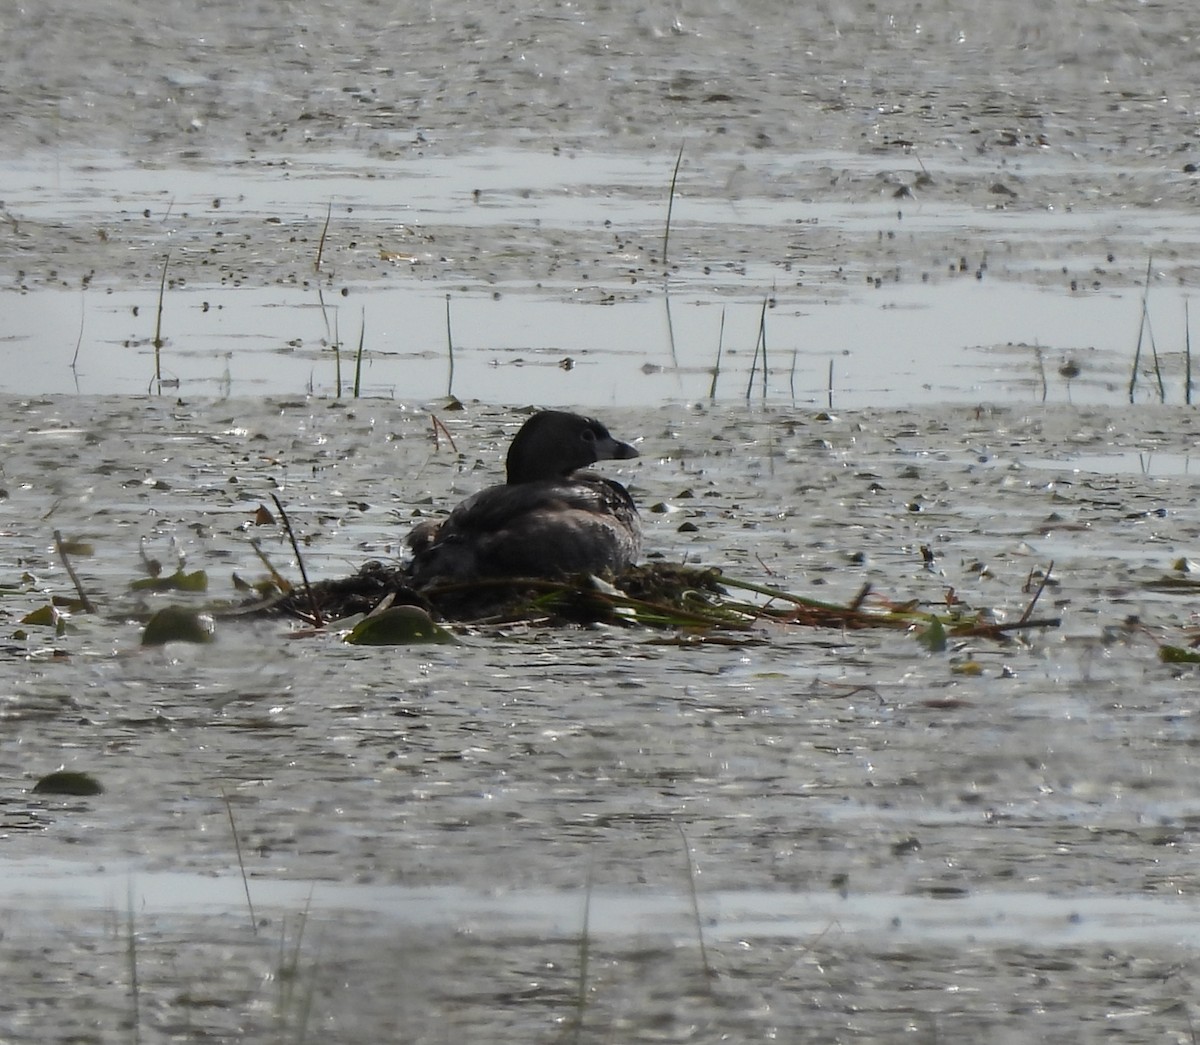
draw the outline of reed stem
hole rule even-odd
[[[684,143],[681,142],[674,167],[669,189],[667,210],[664,231],[662,253],[662,263],[665,271],[668,265],[668,252],[672,213],[678,175],[684,150]]]

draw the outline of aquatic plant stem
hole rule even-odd
[[[1185,298],[1185,403],[1190,406],[1192,402],[1192,361],[1190,341],[1190,318],[1189,299]]]
[[[718,342],[716,359],[712,371],[712,379],[709,394],[710,401],[714,401],[716,397],[717,388],[723,349],[723,335],[725,326],[726,312],[725,306],[722,307],[719,330]]]
[[[289,955],[286,949],[286,920],[281,931],[278,965],[280,974],[278,978],[281,988],[277,1004],[281,1013],[291,1006],[292,998],[299,976],[300,954],[302,948],[306,926],[311,910],[313,890],[311,885],[304,908],[299,915],[299,925],[295,940]]]
[[[1147,304],[1152,268],[1152,255],[1148,259],[1139,326],[1139,331],[1136,343],[1128,394],[1130,403],[1134,402],[1135,393],[1143,339],[1146,327]]]
[[[446,331],[449,363],[447,389],[447,396],[452,398],[455,369],[454,346],[452,334],[451,313],[451,295],[446,293]]]
[[[251,538],[250,544],[260,560],[268,571],[273,582],[281,592],[285,593],[291,589],[291,585],[278,571],[270,561],[257,538]]]
[[[314,271],[319,273],[320,271],[323,252],[331,219],[332,205],[332,198],[328,204],[326,217],[319,240],[314,266]]]
[[[431,419],[435,448],[439,445],[439,432],[445,435],[452,449],[456,454],[459,452],[452,435],[441,420],[435,415],[431,414]]]
[[[299,1023],[295,1040],[296,1045],[302,1045],[306,1042],[308,1029],[312,1014],[316,991],[316,983],[315,964],[319,961],[321,949],[321,940],[319,935],[314,960],[314,972],[310,977],[303,999],[303,1004],[299,1014]]]
[[[138,974],[133,888],[132,879],[127,882],[127,958],[129,967],[130,981],[131,1012],[130,1017],[132,1045],[140,1045],[140,988]]]
[[[362,311],[360,334],[356,357],[353,396],[356,400],[360,397],[362,364],[364,352],[365,334],[365,306]]]
[[[316,627],[323,627],[324,623],[316,598],[309,581],[303,559],[288,516],[278,496],[272,493],[272,498],[279,512],[298,563],[314,622]]]
[[[66,551],[61,533],[57,528],[53,533],[57,551],[66,571],[76,590],[81,606],[86,613],[96,613],[96,608],[87,595]]]
[[[663,295],[664,312],[666,321],[669,351],[673,370],[678,370],[679,364],[673,323],[669,285],[664,282]]]
[[[662,262],[665,274],[668,266],[668,254],[670,227],[678,175],[684,150],[685,143],[681,142],[674,167],[669,188],[667,210],[664,231],[662,251]]]
[[[762,356],[763,366],[762,387],[763,397],[765,401],[768,381],[765,332],[765,315],[768,299],[764,297],[762,305],[754,352],[745,397],[748,402],[751,398],[760,352]]]
[[[335,376],[336,398],[340,399],[342,394],[342,379],[340,349],[340,328],[339,313],[335,309],[334,316],[334,328],[332,346],[335,357]]]
[[[1047,567],[1041,579],[1041,581],[1032,598],[1018,622],[1023,625],[1027,624],[1031,617],[1033,610],[1050,579],[1054,564],[1053,559]]]
[[[676,826],[682,840],[693,917],[703,970],[707,979],[714,979],[714,972],[708,960],[704,939],[702,922],[700,913],[694,868],[687,836],[682,825],[676,822]]]
[[[1150,345],[1152,360],[1161,403],[1166,403],[1165,384],[1161,368],[1161,364],[1157,349],[1150,316],[1147,308],[1145,312],[1145,323]]]
[[[860,610],[872,590],[871,582],[867,582],[863,584],[855,598],[850,605],[851,609],[856,612]]]
[[[77,364],[82,342],[84,331],[86,312],[86,299],[81,295],[81,303],[80,324],[74,354],[70,366],[71,371],[76,371]]]
[[[768,298],[764,297],[760,316],[759,333],[762,355],[762,399],[766,400],[768,392],[768,380],[769,374],[767,350],[767,340],[765,324],[765,317],[768,305]]]
[[[1048,380],[1045,368],[1045,363],[1042,349],[1039,342],[1035,341],[1034,349],[1040,377],[1041,393],[1041,402],[1046,403],[1048,396]]]
[[[162,320],[164,307],[165,287],[170,257],[170,252],[165,256],[160,281],[160,285],[157,306],[155,333],[153,341],[155,364],[155,381],[158,385],[160,394],[162,377],[161,370],[161,350],[163,346],[162,331]]]
[[[253,935],[257,935],[257,922],[250,893],[240,840],[233,814],[231,802],[225,790],[221,788],[221,794],[225,805],[233,839],[240,873],[246,898]]]
[[[579,949],[579,971],[574,1019],[573,1035],[574,1041],[578,1042],[583,1028],[587,1003],[587,994],[590,948],[590,908],[594,884],[594,860],[589,862],[585,890],[584,906]]]

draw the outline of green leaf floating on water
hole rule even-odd
[[[53,605],[45,605],[21,617],[20,624],[54,626],[59,623],[60,617],[59,611]]]
[[[147,623],[142,638],[142,646],[158,646],[174,641],[197,643],[205,643],[213,641],[214,623],[210,614],[179,606],[168,606],[154,614]]]
[[[933,652],[944,652],[947,647],[947,638],[945,629],[940,619],[935,616],[930,618],[928,626],[916,635],[916,640]]]
[[[79,796],[88,796],[103,793],[103,787],[92,775],[85,772],[60,770],[49,774],[41,778],[32,789],[35,793],[57,794]]]
[[[18,622],[27,625],[40,625],[53,627],[56,636],[63,636],[67,630],[68,615],[64,614],[54,604],[41,607],[27,614]]]
[[[200,570],[185,574],[181,569],[167,577],[150,577],[133,581],[130,586],[131,590],[138,591],[163,591],[176,590],[192,592],[205,592],[207,588],[207,575],[205,571]]]
[[[1200,663],[1200,651],[1187,649],[1175,646],[1165,645],[1160,648],[1159,655],[1161,660],[1166,663]]]
[[[451,633],[436,624],[424,610],[414,606],[393,606],[375,615],[365,618],[347,635],[345,641],[353,644],[376,645],[400,645],[420,643],[453,643],[457,641]]]

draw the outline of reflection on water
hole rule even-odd
[[[850,408],[948,402],[1033,403],[1043,401],[1116,404],[1125,401],[1140,298],[1137,292],[1079,297],[1023,285],[969,281],[942,286],[894,285],[858,297],[769,308],[766,319],[770,400]],[[627,406],[708,398],[720,342],[719,399],[744,398],[755,357],[762,302],[751,297],[725,299],[684,291],[671,294],[669,311],[662,296],[601,304],[554,295],[454,293],[451,300],[455,395],[495,402]],[[338,394],[351,395],[360,333],[364,343],[361,394],[415,401],[445,395],[449,384],[445,292],[415,280],[400,287],[362,289],[330,302],[310,290],[282,287],[205,288],[170,291],[165,300],[161,362],[167,391],[175,396]],[[22,362],[0,377],[0,389],[15,394],[142,394],[153,389],[155,289],[104,294],[48,291],[6,298],[6,354]],[[1157,295],[1156,334],[1162,344],[1183,344],[1182,298],[1165,291]],[[1168,401],[1183,401],[1181,364],[1167,363]],[[1070,382],[1058,372],[1067,358],[1080,369]],[[1147,380],[1138,397],[1153,393]]]
[[[361,336],[363,394],[421,400],[445,394],[449,383],[446,301],[450,297],[457,396],[497,402],[624,406],[706,398],[720,347],[719,399],[744,398],[758,360],[759,320],[766,300],[767,396],[774,401],[849,407],[995,402],[1124,402],[1141,316],[1144,242],[1175,258],[1192,256],[1200,220],[1192,213],[971,206],[956,198],[797,198],[793,182],[830,168],[870,178],[895,168],[896,157],[851,153],[763,157],[749,175],[744,157],[717,153],[684,170],[672,217],[672,265],[667,283],[657,254],[664,214],[661,156],[490,148],[453,157],[413,157],[388,163],[335,152],[301,163],[265,159],[199,169],[132,166],[121,157],[18,157],[3,163],[6,213],[22,238],[75,223],[82,232],[53,248],[97,286],[74,292],[55,268],[27,280],[37,292],[6,295],[2,350],[15,363],[0,378],[0,389],[14,394],[167,392],[180,395],[349,394]],[[1186,284],[1168,285],[1169,269],[1149,300],[1154,329],[1142,348],[1145,368],[1159,352],[1167,401],[1182,402]],[[163,385],[151,385],[159,276],[168,251],[172,259],[163,316]],[[334,216],[320,295],[312,263],[328,207]],[[1032,155],[1025,170],[1083,174],[1062,159]],[[1147,372],[1138,401],[1159,395]]]
[[[586,911],[588,934],[603,936],[667,936],[682,943],[695,938],[696,927],[690,896],[657,889],[610,891],[500,889],[486,894],[456,885],[413,887],[252,878],[246,883],[234,874],[220,876],[72,865],[62,861],[14,861],[6,864],[0,904],[86,913],[123,911],[132,902],[140,915],[241,916],[247,909],[247,889],[256,913],[277,915],[307,911],[313,919],[337,922],[350,913],[371,913],[374,931],[390,935],[416,927],[470,930],[514,938],[530,936],[578,938]],[[704,936],[717,940],[790,939],[801,945],[836,924],[843,933],[885,933],[907,943],[1025,942],[1034,938],[1046,947],[1100,944],[1192,944],[1200,931],[1200,904],[1180,897],[1116,896],[1081,891],[1061,894],[964,890],[932,895],[744,890],[703,891],[698,895]]]
[[[1164,477],[1169,476],[1183,476],[1193,474],[1196,468],[1192,454],[1155,453],[1151,452],[1130,452],[1126,453],[1066,455],[1061,458],[1034,458],[1021,462],[1032,467],[1070,473],[1084,473],[1104,475],[1129,474]]]

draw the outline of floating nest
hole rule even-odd
[[[636,566],[612,578],[585,576],[561,579],[531,578],[501,578],[437,585],[414,591],[403,568],[371,560],[350,577],[319,582],[286,591],[267,602],[243,608],[243,612],[292,618],[313,626],[396,607],[414,607],[442,621],[478,625],[526,622],[550,625],[617,624],[698,632],[749,631],[770,624],[844,629],[881,628],[917,630],[933,644],[949,637],[979,636],[1000,639],[1015,631],[1058,626],[1059,620],[1031,616],[1040,588],[1019,621],[1001,624],[987,612],[952,607],[935,615],[914,602],[898,603],[872,593],[867,586],[847,605],[820,601],[724,574],[721,570],[660,563]]]

